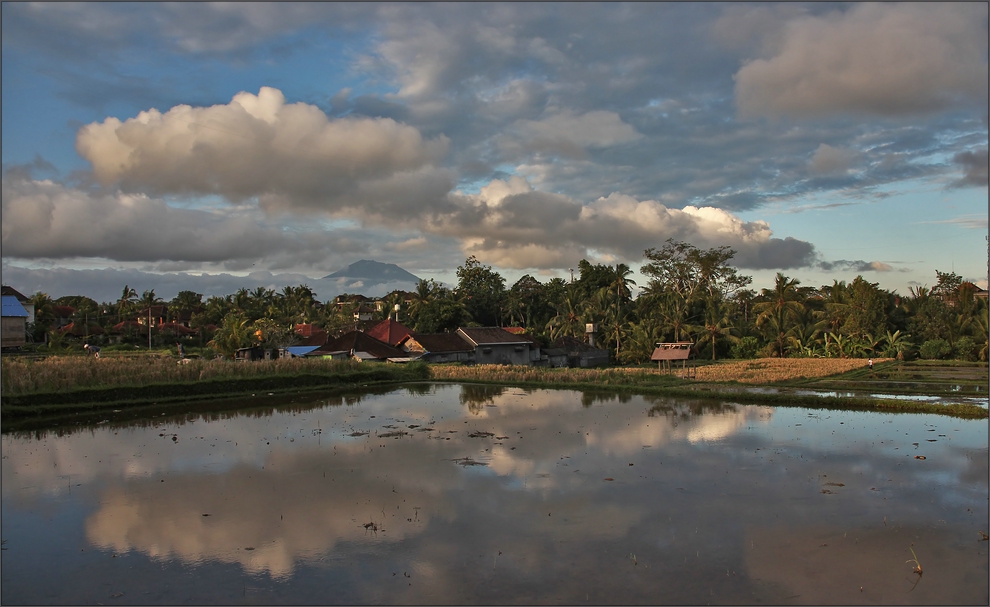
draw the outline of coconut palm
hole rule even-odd
[[[557,307],[557,314],[547,322],[546,328],[549,333],[551,341],[563,336],[579,337],[583,336],[585,327],[584,326],[583,311],[580,305],[576,303],[574,294],[568,293]]]
[[[728,307],[719,296],[715,295],[708,300],[701,323],[688,325],[688,329],[702,340],[710,343],[712,351],[712,360],[716,360],[716,347],[718,339],[723,338],[734,342],[739,340],[734,334],[734,327],[730,317]]]
[[[207,345],[215,351],[229,358],[234,356],[237,349],[251,346],[253,342],[249,319],[239,312],[231,312],[224,317],[222,325],[215,333],[213,338]]]
[[[783,357],[786,352],[788,331],[794,323],[795,318],[804,310],[799,298],[797,287],[800,283],[797,279],[790,279],[778,272],[775,279],[775,285],[773,289],[763,289],[761,295],[765,300],[753,306],[753,311],[757,314],[756,321],[756,326],[764,329],[778,356]]]
[[[137,298],[137,293],[135,289],[129,287],[129,285],[125,285],[122,291],[121,297],[117,300],[117,312],[118,320],[121,321],[125,320],[132,315]]]

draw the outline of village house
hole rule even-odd
[[[7,285],[3,285],[0,288],[0,296],[12,296],[17,298],[17,300],[23,307],[28,314],[26,322],[28,325],[35,323],[35,309],[33,301],[15,289]]]
[[[351,331],[339,337],[328,342],[323,346],[308,353],[307,356],[318,356],[329,357],[333,359],[342,358],[349,358],[361,361],[385,361],[391,358],[400,359],[408,358],[407,353],[401,350],[359,331]]]
[[[439,334],[417,334],[408,336],[399,344],[400,348],[426,362],[439,363],[469,363],[474,362],[475,347],[470,344],[456,333],[443,333]]]
[[[534,362],[531,358],[534,348],[536,352],[536,359],[539,360],[539,347],[531,337],[522,335],[515,335],[498,327],[463,327],[457,329],[457,334],[470,344],[474,349],[474,363],[481,364],[530,365]]]
[[[389,318],[379,323],[366,331],[368,335],[397,348],[400,343],[413,333],[412,330],[398,322]]]
[[[18,348],[26,344],[26,322],[29,315],[27,311],[14,295],[3,295],[0,299],[0,336],[0,347],[5,348]]]
[[[604,366],[608,366],[610,359],[609,351],[597,348],[575,337],[563,336],[555,340],[551,345],[552,349],[565,352],[567,359],[567,367],[586,368]]]

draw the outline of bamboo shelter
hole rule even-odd
[[[656,348],[651,356],[651,361],[658,361],[658,368],[661,372],[668,373],[674,372],[676,361],[681,361],[681,370],[684,377],[690,377],[695,368],[688,366],[688,362],[694,343],[692,342],[669,342],[665,343],[657,343]]]

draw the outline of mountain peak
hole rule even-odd
[[[360,260],[343,269],[328,275],[324,279],[336,280],[341,279],[357,279],[382,283],[387,282],[406,282],[417,283],[421,280],[416,276],[394,264],[384,263],[371,260]]]

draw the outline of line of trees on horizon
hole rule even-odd
[[[527,273],[509,288],[500,273],[471,256],[457,270],[458,285],[450,288],[434,280],[421,280],[414,292],[395,291],[383,297],[373,313],[374,320],[385,320],[399,304],[398,320],[417,333],[450,332],[461,326],[519,326],[546,345],[565,335],[584,339],[586,324],[597,323],[596,345],[608,349],[620,364],[646,363],[657,342],[692,341],[698,358],[811,357],[879,357],[987,360],[988,310],[985,294],[953,272],[936,271],[935,287],[912,287],[905,297],[862,278],[813,287],[778,272],[772,289],[750,290],[752,279],[730,264],[736,251],[726,246],[704,249],[669,239],[662,247],[647,249],[641,272],[648,280],[634,298],[632,271],[626,264],[606,265],[580,261],[579,275],[570,282],[557,278],[542,282]],[[159,346],[182,340],[229,356],[236,348],[254,345],[283,348],[297,340],[294,325],[313,324],[335,337],[356,327],[354,316],[364,298],[342,295],[321,303],[307,285],[285,286],[280,293],[263,287],[204,299],[202,294],[183,290],[167,303],[150,289],[139,295],[126,284],[118,301],[99,303],[82,295],[52,299],[42,291],[32,296],[37,320],[28,330],[35,342],[49,342],[54,349],[66,346],[66,336],[57,332],[55,306],[72,306],[74,323],[93,323],[105,332],[121,321],[132,320],[160,305],[167,320],[187,322],[198,334],[188,337],[167,329],[152,331],[152,341]],[[148,345],[148,332],[132,326],[120,337],[125,344]],[[87,341],[106,341],[106,336],[90,335]]]

